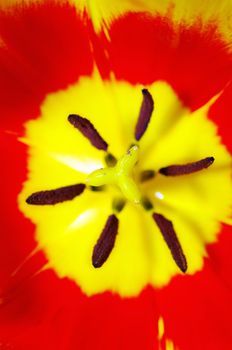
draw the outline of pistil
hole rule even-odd
[[[139,146],[135,145],[120,159],[114,167],[108,167],[101,169],[95,171],[88,175],[86,180],[86,184],[90,186],[102,186],[107,184],[116,185],[121,191],[125,197],[125,198],[138,204],[141,199],[141,195],[139,190],[136,184],[131,175],[134,167],[138,160]]]

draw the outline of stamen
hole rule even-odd
[[[146,197],[143,197],[141,201],[141,203],[143,207],[146,211],[148,211],[152,209],[153,209],[153,205],[151,201]]]
[[[94,248],[92,258],[92,263],[95,268],[98,268],[102,266],[109,256],[114,246],[117,233],[118,233],[118,223],[119,225],[118,218],[114,215],[110,215],[112,216],[109,216],[105,226]]]
[[[90,186],[90,190],[94,192],[99,192],[104,191],[105,187],[106,186]]]
[[[83,192],[85,188],[85,184],[74,184],[76,185],[72,185],[52,190],[42,191],[36,192],[29,196],[26,200],[27,204],[38,205],[52,205],[66,201],[71,200],[75,197],[79,195]]]
[[[143,89],[142,91],[143,95],[143,101],[141,106],[139,115],[138,120],[136,125],[135,136],[136,140],[139,141],[143,135],[146,130],[150,120],[154,107],[154,103],[153,99],[151,95],[147,89]]]
[[[141,172],[140,175],[140,182],[145,182],[153,178],[154,178],[155,174],[155,171],[153,170],[145,170]]]
[[[88,119],[73,114],[68,116],[68,121],[76,128],[87,138],[88,138],[92,145],[96,147],[97,149],[106,151],[108,147],[108,145],[106,142],[100,135],[93,125]]]
[[[170,250],[174,260],[182,272],[186,272],[187,268],[187,262],[181,246],[174,229],[172,222],[167,219],[163,216],[161,214],[153,213],[153,219],[154,219],[162,234],[164,239]]]
[[[198,161],[190,163],[183,165],[172,165],[165,167],[162,168],[158,171],[163,175],[168,176],[172,176],[185,175],[193,173],[205,169],[203,168],[207,168],[214,163],[214,158],[212,157],[208,157]]]
[[[105,157],[105,161],[107,166],[110,167],[112,167],[116,165],[117,161],[117,160],[111,153],[107,153]]]
[[[113,210],[119,213],[120,212],[122,211],[126,203],[126,201],[122,198],[115,198],[113,201],[112,206]]]

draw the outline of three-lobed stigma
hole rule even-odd
[[[110,184],[115,185],[120,189],[124,197],[129,200],[137,204],[141,202],[141,195],[137,185],[134,180],[132,176],[132,172],[134,167],[138,160],[139,154],[139,148],[136,144],[127,151],[125,155],[120,158],[114,167],[108,167],[101,169],[95,171],[88,175],[86,180],[86,184],[90,186],[101,186]]]

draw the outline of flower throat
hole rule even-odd
[[[85,137],[86,137],[95,148],[106,153],[105,158],[106,167],[91,172],[87,177],[85,183],[72,184],[72,185],[44,191],[35,192],[26,199],[27,203],[33,205],[54,205],[66,201],[71,200],[80,195],[86,190],[96,191],[100,191],[104,190],[106,186],[115,186],[120,190],[121,196],[112,200],[112,213],[108,218],[102,231],[94,247],[92,254],[92,265],[96,268],[100,268],[107,260],[114,247],[120,222],[120,213],[123,209],[127,201],[131,201],[136,205],[141,205],[143,209],[151,213],[152,218],[156,224],[165,241],[176,264],[182,272],[187,272],[187,261],[172,222],[160,213],[156,212],[152,202],[140,192],[139,184],[135,181],[134,176],[136,172],[136,165],[139,161],[139,142],[145,133],[149,124],[151,118],[154,113],[154,102],[150,92],[146,89],[142,89],[143,98],[134,134],[135,142],[125,154],[118,160],[112,154],[108,152],[108,143],[104,140],[91,122],[87,119],[75,114],[68,115],[68,122],[73,126]],[[175,164],[160,168],[158,171],[162,176],[179,176],[191,174],[207,168],[214,162],[214,158],[211,156],[185,164]],[[148,169],[141,172],[137,177],[140,184],[154,178],[156,173],[154,169]]]

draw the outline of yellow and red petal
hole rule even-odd
[[[30,150],[28,161],[29,176],[19,197],[20,210],[36,224],[36,237],[38,244],[46,253],[50,265],[57,271],[58,275],[70,277],[89,295],[110,290],[125,296],[137,295],[149,282],[155,287],[160,287],[169,282],[170,278],[177,273],[176,268],[171,259],[162,238],[148,215],[143,215],[140,209],[128,203],[120,216],[120,222],[116,246],[104,268],[95,271],[91,264],[92,249],[99,236],[107,216],[111,214],[111,203],[116,194],[110,185],[102,194],[86,192],[75,200],[59,206],[41,207],[28,206],[25,199],[33,192],[84,181],[90,165],[98,168],[104,166],[104,154],[93,148],[88,139],[67,124],[67,111],[75,111],[89,118],[106,140],[110,140],[110,148],[115,156],[119,156],[126,151],[133,137],[134,128],[138,114],[141,94],[138,87],[125,82],[101,82],[96,74],[90,77],[81,78],[78,83],[65,90],[50,94],[41,106],[40,119],[26,123],[25,142],[29,144]],[[156,110],[148,128],[140,143],[140,160],[135,171],[142,169],[158,169],[172,162],[190,161],[193,157],[200,160],[204,155],[211,154],[216,158],[216,165],[202,173],[173,179],[157,175],[154,180],[140,189],[153,201],[156,212],[161,212],[174,222],[177,231],[188,261],[188,273],[192,274],[203,267],[204,245],[215,240],[220,229],[218,221],[227,221],[230,213],[230,157],[216,135],[216,126],[207,120],[207,110],[215,98],[208,104],[190,115],[189,109],[183,106],[174,92],[166,82],[156,82],[148,87],[156,102]],[[163,199],[156,198],[158,193],[162,193]],[[175,113],[171,111],[170,106],[175,106]],[[102,122],[105,115],[111,117]],[[214,188],[220,188],[220,192],[216,193]],[[124,131],[119,133],[122,126]]]
[[[26,177],[26,149],[11,135],[4,131],[21,131],[24,121],[38,116],[40,105],[47,93],[61,89],[74,82],[82,75],[90,75],[93,68],[93,59],[89,43],[90,37],[95,51],[95,59],[101,73],[107,79],[111,68],[118,79],[136,83],[148,84],[158,79],[165,79],[171,84],[185,103],[192,109],[196,109],[221,90],[226,89],[210,111],[210,117],[218,123],[223,142],[231,149],[231,139],[228,131],[232,124],[227,115],[231,112],[231,86],[225,87],[231,78],[231,54],[226,43],[217,31],[216,25],[211,23],[203,28],[199,23],[173,25],[170,18],[139,13],[125,14],[112,22],[109,29],[110,41],[102,33],[96,36],[91,25],[86,26],[70,5],[59,6],[52,3],[1,11],[0,20],[1,45],[0,52],[0,104],[3,144],[1,164],[4,164],[2,188],[3,192],[1,209],[4,231],[1,235],[1,281],[3,292],[1,302],[1,341],[5,348],[26,349],[89,349],[157,349],[157,322],[160,315],[164,319],[166,339],[171,339],[179,349],[188,350],[199,348],[215,350],[220,349],[226,350],[231,348],[232,340],[230,335],[231,295],[229,288],[231,281],[231,261],[229,247],[231,243],[229,227],[222,233],[217,243],[208,248],[210,259],[205,262],[204,270],[194,276],[178,277],[166,288],[158,292],[148,288],[137,298],[123,300],[108,293],[90,298],[85,297],[71,281],[58,279],[51,270],[32,277],[43,265],[46,259],[40,253],[33,259],[29,259],[15,276],[15,270],[35,247],[33,235],[34,228],[17,209],[17,196]],[[108,56],[104,55],[103,48],[107,48]]]
[[[223,142],[227,147],[231,154],[232,152],[232,143],[231,132],[232,120],[231,116],[232,104],[232,98],[231,100],[232,92],[232,84],[230,80],[224,89],[223,92],[215,103],[211,108],[209,112],[209,118],[215,122],[218,126],[218,132],[221,137],[222,137]]]

